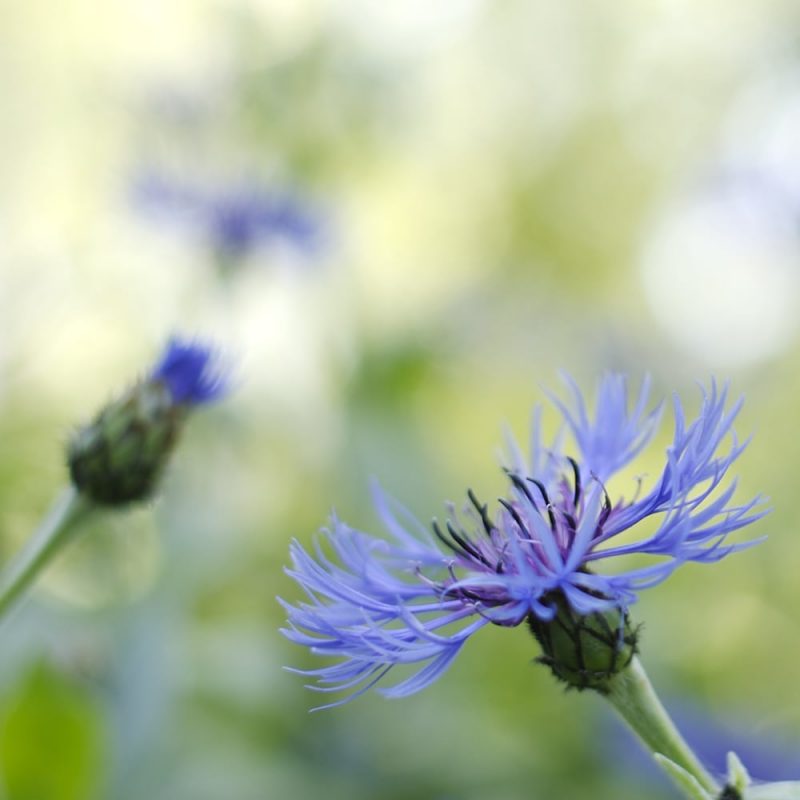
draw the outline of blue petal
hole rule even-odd
[[[186,406],[198,405],[219,400],[229,389],[227,372],[220,368],[217,352],[211,346],[197,342],[192,342],[173,337],[168,343],[160,359],[150,374],[150,380],[163,383],[170,393],[173,403]]]

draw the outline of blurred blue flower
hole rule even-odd
[[[203,404],[220,399],[228,390],[228,374],[220,368],[216,353],[210,346],[197,342],[185,341],[172,336],[150,375],[150,380],[165,384],[175,405],[190,406]]]
[[[446,670],[469,637],[488,623],[514,627],[527,619],[552,620],[562,600],[579,616],[616,608],[625,613],[641,589],[660,583],[685,561],[711,562],[756,543],[728,544],[728,534],[762,517],[760,496],[740,505],[731,504],[737,481],[723,484],[729,468],[745,447],[731,430],[742,400],[726,410],[728,391],[712,382],[696,419],[688,424],[679,398],[674,399],[674,430],[663,468],[649,491],[612,503],[604,484],[637,456],[651,440],[661,419],[661,406],[648,411],[649,381],[645,380],[631,408],[625,376],[608,373],[600,381],[595,409],[591,415],[575,382],[564,376],[571,396],[567,402],[551,397],[565,423],[549,446],[542,441],[540,409],[534,411],[529,458],[511,440],[510,491],[493,519],[471,490],[462,522],[451,506],[444,527],[434,520],[431,531],[376,488],[374,503],[391,538],[377,538],[347,526],[335,517],[323,535],[336,557],[332,560],[317,540],[313,556],[296,541],[291,544],[292,568],[286,571],[307,593],[309,601],[295,606],[285,603],[290,621],[284,635],[318,655],[340,657],[340,662],[312,670],[295,670],[318,681],[311,688],[324,692],[352,690],[342,703],[373,686],[396,665],[419,665],[410,677],[380,692],[389,697],[406,696],[429,685]],[[616,537],[651,516],[659,521],[653,533],[615,546]],[[619,558],[634,554],[655,556],[655,563],[630,569]],[[564,446],[564,426],[570,432],[578,458],[570,456]],[[594,569],[604,562],[618,572],[598,574]]]
[[[133,184],[133,202],[142,212],[177,225],[202,237],[215,254],[226,259],[241,259],[259,248],[281,242],[287,243],[306,256],[318,255],[326,240],[326,225],[321,213],[292,194],[269,191],[251,182],[241,182],[222,187],[202,188],[152,173],[143,173]]]

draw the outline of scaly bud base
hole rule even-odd
[[[553,620],[546,622],[533,615],[529,616],[528,625],[543,650],[543,655],[537,660],[550,668],[554,676],[571,688],[579,690],[592,689],[603,694],[608,693],[610,679],[629,666],[637,651],[638,628],[633,627],[627,614],[617,609],[580,616],[570,606],[563,596],[559,595],[549,599],[557,605],[557,614]]]

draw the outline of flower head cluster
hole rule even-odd
[[[67,460],[73,485],[96,504],[115,506],[148,499],[154,491],[178,437],[188,409],[220,399],[228,389],[227,373],[220,365],[213,347],[173,337],[149,375],[104,407],[90,423],[76,430],[68,443]]]
[[[405,696],[428,686],[445,671],[470,636],[487,624],[511,626],[552,621],[561,607],[578,617],[615,611],[625,614],[640,590],[660,583],[685,561],[712,562],[755,542],[729,543],[728,535],[763,516],[759,497],[740,504],[733,501],[737,482],[726,480],[729,469],[744,448],[731,429],[742,400],[727,408],[727,390],[711,383],[696,419],[688,423],[680,399],[674,398],[674,430],[662,469],[645,493],[640,486],[633,499],[612,501],[606,488],[609,479],[629,464],[655,436],[661,417],[661,407],[649,409],[649,383],[646,379],[632,403],[624,376],[609,373],[600,382],[594,411],[589,410],[577,386],[568,377],[569,400],[552,398],[565,423],[550,443],[543,442],[539,408],[535,410],[528,458],[512,443],[507,471],[511,489],[493,516],[470,490],[463,515],[452,509],[445,524],[434,522],[430,531],[376,488],[375,504],[389,536],[380,539],[352,528],[334,518],[311,554],[296,541],[291,545],[292,565],[288,572],[308,594],[307,602],[286,606],[290,623],[284,635],[316,654],[340,658],[335,664],[300,672],[317,680],[310,688],[325,692],[350,691],[343,702],[377,684],[395,665],[415,665],[412,675],[380,692],[389,697]],[[647,518],[655,521],[649,533],[634,541],[620,535]],[[652,556],[645,565],[627,566],[620,557],[632,554]],[[566,432],[575,448],[566,449]]]
[[[289,244],[305,255],[313,255],[318,251],[325,237],[323,220],[318,212],[291,194],[267,190],[251,182],[235,183],[227,186],[207,188],[185,184],[153,173],[145,173],[134,184],[133,197],[138,208],[155,218],[162,219],[199,235],[217,255],[230,259],[245,257],[262,246],[281,241]]]

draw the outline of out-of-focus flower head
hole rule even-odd
[[[209,345],[173,337],[148,375],[102,409],[91,423],[77,429],[68,443],[67,458],[72,483],[83,495],[100,505],[117,506],[148,499],[155,491],[189,410],[221,399],[229,389],[228,371],[222,364],[217,352]]]
[[[486,624],[511,627],[528,621],[555,675],[574,687],[603,690],[604,681],[628,664],[636,648],[636,637],[626,615],[640,590],[660,583],[685,561],[710,563],[756,542],[730,543],[727,536],[763,516],[760,496],[741,504],[733,503],[736,481],[725,481],[729,468],[745,447],[731,430],[742,401],[726,409],[728,391],[712,382],[696,418],[688,423],[680,399],[673,399],[674,429],[662,469],[649,490],[613,502],[605,487],[609,479],[632,461],[653,438],[661,418],[661,408],[649,409],[649,381],[644,381],[634,401],[630,402],[625,376],[610,373],[600,380],[594,412],[590,412],[576,384],[565,376],[570,400],[552,398],[565,423],[550,444],[543,441],[540,409],[535,409],[528,457],[511,441],[510,490],[493,517],[471,490],[463,516],[450,507],[450,519],[429,529],[376,488],[374,501],[390,538],[379,538],[352,528],[335,517],[310,554],[296,541],[291,545],[292,567],[287,571],[307,593],[308,601],[286,606],[290,622],[284,635],[318,655],[340,658],[338,663],[300,672],[315,679],[314,690],[351,692],[348,699],[375,685],[396,665],[415,665],[417,671],[396,685],[379,690],[388,697],[401,697],[427,687],[446,670],[467,640]],[[648,518],[657,521],[653,531],[635,540],[621,535]],[[623,556],[648,555],[653,563],[632,567]],[[569,432],[573,447],[566,447],[564,432]]]
[[[280,244],[289,245],[305,258],[314,258],[323,250],[328,237],[327,225],[321,211],[295,194],[267,189],[253,181],[239,181],[221,186],[200,186],[148,171],[138,176],[133,185],[132,193],[135,206],[144,214],[154,219],[171,224],[201,239],[217,257],[230,260],[243,258],[261,248]]]

